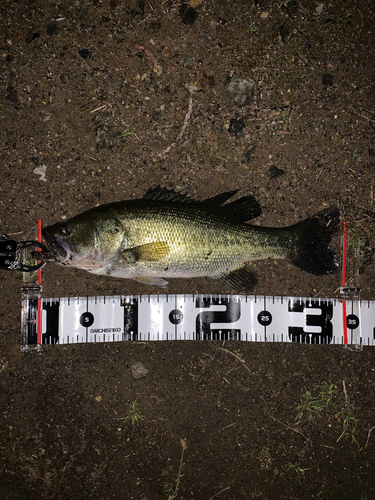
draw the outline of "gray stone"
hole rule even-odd
[[[148,369],[140,362],[137,362],[133,364],[131,368],[132,372],[132,375],[135,380],[140,379],[146,377],[148,373]]]
[[[235,104],[240,107],[246,105],[250,104],[254,92],[255,80],[247,80],[239,77],[235,75],[233,75],[228,82],[225,87],[225,91],[228,96],[232,101]]]

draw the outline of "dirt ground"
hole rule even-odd
[[[375,299],[374,238],[375,103],[374,80],[375,8],[372,0],[295,1],[195,0],[183,4],[169,0],[40,0],[36,2],[3,0],[0,5],[0,83],[1,148],[0,231],[20,241],[40,217],[46,226],[102,203],[141,197],[151,186],[164,185],[201,199],[238,188],[240,196],[251,193],[261,201],[262,214],[255,223],[272,226],[290,225],[328,206],[338,206],[350,232],[349,283],[361,286],[361,299]],[[332,499],[369,500],[375,496],[375,349],[347,350],[339,346],[202,342],[119,343],[72,346],[47,346],[39,352],[20,353],[20,276],[0,270],[0,410],[0,499],[104,499],[145,500]],[[315,277],[282,261],[261,261],[253,266],[259,277],[257,295],[339,297],[340,274]],[[137,283],[48,265],[43,270],[44,297],[154,293],[160,291]],[[223,284],[207,279],[171,281],[167,293],[231,293]],[[147,376],[135,381],[130,367],[140,361],[148,370]],[[341,234],[335,235],[332,245],[340,255]],[[243,79],[242,92],[232,90],[236,79]]]

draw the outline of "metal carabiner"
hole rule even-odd
[[[18,243],[14,240],[8,239],[7,235],[2,235],[2,239],[0,241],[0,269],[11,270],[17,270],[21,272],[32,272],[37,270],[44,266],[45,262],[42,261],[34,265],[25,264],[20,262],[21,258],[21,250],[28,247],[34,247],[43,252],[48,252],[47,247],[38,241],[30,240],[19,242]]]

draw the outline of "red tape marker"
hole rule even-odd
[[[343,223],[344,224],[343,237],[343,246],[342,265],[342,286],[346,286],[346,258],[347,238],[347,224],[345,220]]]

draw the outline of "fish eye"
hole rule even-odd
[[[64,235],[69,235],[71,231],[70,230],[67,225],[64,225],[60,226],[60,233]]]

